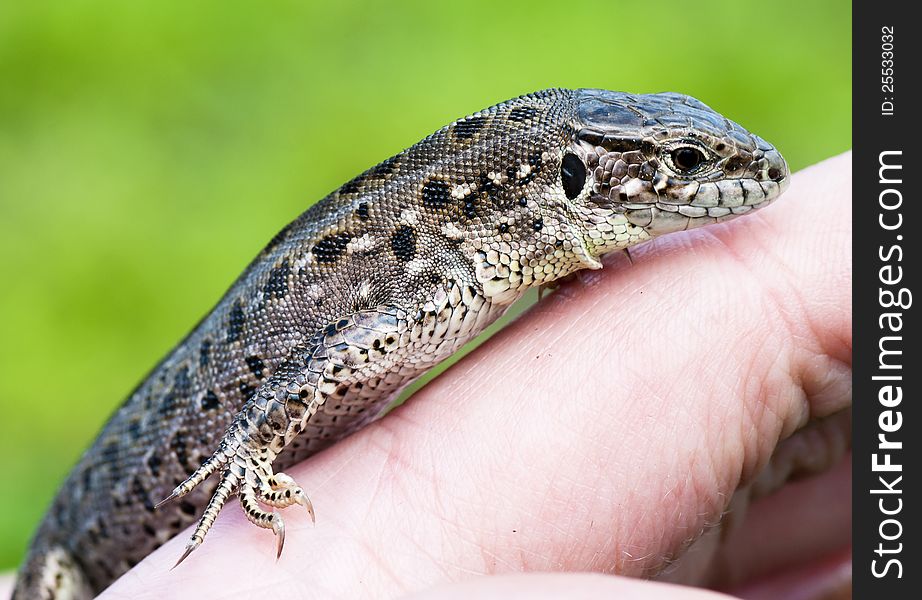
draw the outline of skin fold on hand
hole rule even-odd
[[[268,597],[276,593],[288,598],[453,597],[453,585],[531,585],[546,590],[563,575],[522,576],[469,581],[481,575],[527,572],[586,572],[651,577],[674,583],[712,587],[757,597],[759,586],[793,573],[829,573],[809,566],[847,551],[850,543],[851,269],[851,155],[844,154],[797,173],[788,192],[769,208],[733,221],[659,239],[606,260],[605,270],[581,273],[383,419],[288,472],[306,488],[317,513],[316,527],[304,510],[284,510],[288,541],[278,563],[272,533],[250,526],[236,503],[224,509],[206,543],[187,562],[170,572],[188,537],[180,534],[125,575],[100,597],[107,599]],[[664,584],[582,575],[568,583],[573,598],[582,585],[619,585],[625,597],[681,596],[681,592]]]

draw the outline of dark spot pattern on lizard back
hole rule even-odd
[[[189,462],[188,450],[185,437],[182,431],[177,431],[170,442],[170,446],[178,462],[183,469],[190,471],[194,469]]]
[[[287,258],[279,265],[274,267],[270,270],[269,277],[264,287],[263,291],[265,295],[271,298],[281,298],[287,295],[289,290],[288,283],[288,278],[290,274],[290,264]]]
[[[318,263],[331,263],[336,262],[343,253],[352,237],[348,232],[340,232],[324,237],[315,244],[312,251],[315,258]]]
[[[192,383],[189,374],[189,367],[184,365],[178,370],[174,379],[174,389],[176,393],[186,397],[191,389]]]
[[[159,407],[159,412],[163,415],[173,412],[182,405],[185,400],[189,397],[192,387],[192,383],[187,366],[182,366],[176,373],[173,384],[163,397]]]
[[[131,489],[132,493],[140,499],[144,507],[148,512],[152,512],[155,510],[155,506],[149,497],[147,490],[137,475],[132,480]]]
[[[206,338],[206,339],[202,341],[200,347],[199,360],[199,364],[201,368],[207,367],[210,361],[210,356],[212,344],[210,340]]]
[[[158,477],[160,472],[160,468],[162,464],[162,460],[158,454],[154,453],[149,456],[147,460],[147,465],[154,478]]]
[[[488,173],[481,172],[478,177],[477,189],[481,192],[486,193],[491,200],[496,200],[502,188],[492,179],[486,174]]]
[[[242,334],[246,319],[241,301],[238,299],[233,304],[230,313],[227,331],[227,342],[231,343],[239,340]]]
[[[391,236],[391,247],[396,257],[400,260],[407,262],[413,259],[416,253],[416,233],[413,228],[405,225],[400,225]]]
[[[477,215],[477,194],[469,194],[465,199],[462,208],[464,215],[469,219],[474,219]]]
[[[220,406],[220,402],[218,397],[212,389],[208,389],[203,396],[200,403],[202,409],[206,411],[214,410]]]
[[[441,208],[450,203],[452,199],[451,192],[451,187],[449,183],[443,180],[437,179],[430,179],[425,182],[421,191],[422,200],[425,205],[432,208]]]
[[[512,108],[508,115],[509,120],[517,122],[523,122],[527,120],[534,119],[538,112],[535,107],[527,105],[520,105]]]
[[[384,161],[373,167],[369,172],[369,176],[370,176],[376,179],[384,179],[398,169],[400,164],[397,157],[395,156]]]
[[[369,205],[367,202],[363,202],[358,205],[356,211],[356,215],[359,219],[363,220],[367,220],[369,217]]]
[[[89,468],[85,468],[80,475],[80,479],[82,483],[84,490],[89,490],[92,480],[92,470]]]
[[[361,176],[351,180],[340,187],[338,191],[338,195],[343,196],[357,194],[362,188],[365,181],[365,177]]]
[[[472,138],[485,126],[487,119],[483,116],[476,115],[468,117],[455,123],[452,129],[455,138],[459,140],[467,140]]]
[[[252,396],[255,391],[255,387],[251,386],[245,382],[240,382],[238,387],[241,397],[244,401],[248,400]]]
[[[263,377],[263,373],[265,369],[265,365],[259,356],[251,355],[247,356],[245,360],[249,368],[254,375],[255,376],[260,379]]]

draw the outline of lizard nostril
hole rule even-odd
[[[776,182],[782,180],[785,176],[783,170],[776,167],[773,167],[768,170],[768,175],[770,179]]]

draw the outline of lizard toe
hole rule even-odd
[[[315,522],[315,515],[311,501],[300,486],[289,476],[284,473],[278,473],[267,479],[268,486],[260,487],[260,500],[263,504],[279,508],[285,508],[294,504],[305,506],[313,522]]]
[[[260,492],[256,486],[247,484],[242,487],[239,493],[239,500],[248,520],[252,523],[260,527],[272,530],[277,537],[277,558],[280,557],[284,545],[285,537],[285,528],[284,523],[279,513],[274,511],[270,512],[263,510],[258,503]]]

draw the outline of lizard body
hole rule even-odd
[[[311,504],[301,488],[281,471],[377,418],[400,389],[473,338],[527,290],[586,268],[601,268],[600,257],[659,235],[734,217],[770,203],[787,186],[788,169],[780,154],[769,144],[690,97],[677,94],[633,95],[607,91],[556,89],[523,96],[460,119],[343,185],[282,230],[247,268],[212,311],[154,369],[113,416],[64,483],[33,540],[16,585],[13,598],[89,598],[180,531],[199,521],[183,559],[199,545],[227,498],[237,493],[249,520],[284,539],[284,525],[276,508]]]

